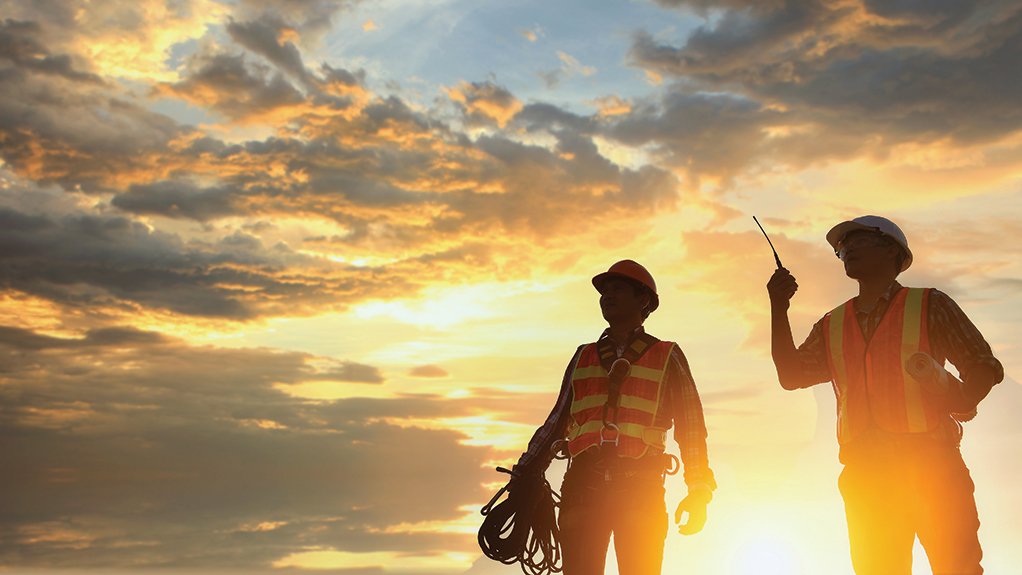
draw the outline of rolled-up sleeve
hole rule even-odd
[[[716,482],[708,461],[707,442],[707,431],[701,402],[696,385],[686,358],[680,348],[675,346],[672,350],[667,369],[667,389],[671,396],[672,409],[674,422],[674,437],[678,444],[682,463],[684,468],[684,480],[690,492],[701,490],[712,492],[716,487]]]
[[[931,341],[935,342],[947,358],[958,370],[963,380],[968,380],[970,372],[979,366],[988,366],[995,375],[994,383],[1002,382],[1004,375],[1003,365],[994,357],[990,346],[981,333],[954,300],[939,290],[933,289],[930,295],[930,322],[928,331]]]
[[[797,349],[798,358],[802,370],[803,380],[810,386],[831,381],[832,377],[827,358],[827,353],[823,330],[823,317],[814,324],[814,325],[806,339]]]
[[[551,447],[554,441],[564,438],[566,434],[572,400],[571,375],[583,347],[578,348],[568,365],[563,377],[558,397],[552,409],[544,422],[536,431],[532,437],[525,452],[521,455],[515,468],[529,472],[542,473],[548,468],[553,457]]]

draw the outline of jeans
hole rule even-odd
[[[663,475],[647,469],[630,476],[620,473],[608,475],[605,469],[584,460],[580,465],[573,464],[566,474],[562,489],[562,502],[558,521],[561,535],[564,575],[603,575],[609,543],[612,533],[620,575],[660,575],[668,520],[664,500]]]
[[[877,450],[848,461],[839,478],[839,485],[845,504],[853,567],[857,575],[911,575],[912,551],[916,535],[926,552],[934,575],[982,575],[982,552],[978,538],[979,521],[974,496],[974,483],[957,447],[946,445],[930,445],[904,449]]]

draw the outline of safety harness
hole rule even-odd
[[[484,520],[478,532],[478,542],[485,556],[508,565],[518,562],[526,575],[544,575],[561,572],[561,556],[556,511],[560,506],[560,498],[542,474],[524,473],[497,466],[497,472],[510,474],[511,478],[481,510]],[[602,426],[599,447],[608,444],[619,447],[621,433],[618,423],[621,399],[621,387],[631,368],[659,339],[641,332],[627,344],[620,358],[614,343],[608,336],[601,339],[596,343],[600,366],[609,374],[608,394],[602,409]],[[569,468],[572,460],[568,447],[568,439],[558,439],[551,446],[554,459],[567,459]],[[672,476],[681,466],[676,456],[661,453],[659,457],[664,461],[661,473]],[[608,470],[606,478],[609,482],[613,478]],[[630,474],[626,471],[619,476],[626,477]],[[605,432],[614,433],[609,438]]]

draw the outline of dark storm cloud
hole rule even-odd
[[[281,245],[268,249],[257,239],[237,232],[216,243],[185,242],[177,235],[151,230],[144,225],[124,217],[76,215],[53,219],[0,208],[0,255],[6,264],[0,269],[0,286],[41,297],[83,312],[101,312],[107,307],[118,309],[130,304],[186,315],[242,320],[269,314],[300,312],[306,306],[324,309],[346,305],[372,295],[381,296],[410,288],[401,278],[370,268],[358,269],[302,256]]]
[[[75,69],[68,54],[52,55],[40,39],[41,31],[39,24],[35,22],[25,22],[7,19],[0,22],[0,61],[7,61],[17,67],[40,73],[60,76],[70,80],[102,84],[100,76]]]
[[[231,118],[243,119],[280,108],[298,105],[305,101],[305,96],[280,74],[263,65],[246,61],[244,55],[219,53],[198,57],[190,63],[195,67],[183,81],[161,85],[158,90],[161,94],[178,96],[199,105],[208,106]]]
[[[269,17],[282,20],[300,32],[302,36],[312,42],[316,41],[330,29],[334,16],[359,4],[360,0],[242,0],[234,12],[241,19],[255,19]]]
[[[56,182],[69,189],[83,188],[87,190],[117,186],[121,179],[151,168],[146,160],[150,155],[164,151],[171,140],[191,131],[176,124],[171,119],[105,93],[100,86],[86,85],[33,70],[10,68],[0,70],[4,88],[0,93],[0,157],[21,175],[40,183]]]
[[[226,188],[200,188],[188,182],[161,181],[149,184],[132,184],[126,193],[115,196],[110,203],[115,206],[128,212],[139,214],[159,214],[171,217],[180,217],[204,221],[233,214],[238,211],[234,197],[237,192]]]
[[[696,173],[731,174],[742,168],[764,151],[766,143],[762,135],[764,128],[781,119],[782,114],[764,109],[760,103],[743,97],[730,95],[691,93],[676,90],[668,92],[658,103],[636,107],[632,112],[617,117],[604,131],[608,136],[631,145],[640,146],[649,142],[655,142],[667,163]]]
[[[98,328],[88,331],[83,338],[71,339],[41,335],[27,329],[4,326],[0,326],[0,344],[17,350],[35,351],[56,349],[129,346],[138,347],[148,344],[156,344],[165,342],[165,338],[157,333],[144,331],[129,327]]]
[[[25,566],[260,568],[293,553],[317,546],[351,551],[398,550],[406,553],[468,547],[471,539],[458,535],[388,531],[390,525],[457,518],[459,507],[485,498],[479,485],[485,472],[477,465],[483,450],[460,445],[457,433],[396,427],[380,419],[464,414],[466,407],[423,396],[389,400],[346,400],[314,403],[288,396],[275,388],[318,378],[313,355],[268,350],[193,347],[176,340],[126,327],[64,339],[7,327],[0,331],[0,356],[5,369],[0,375],[0,496],[0,562]]]
[[[305,80],[306,71],[301,55],[297,47],[289,41],[280,41],[281,33],[288,27],[282,20],[267,17],[260,20],[249,22],[238,22],[232,21],[227,24],[226,28],[232,39],[252,52],[261,55],[274,64],[280,69],[299,80]]]
[[[782,45],[794,53],[813,46],[802,45],[800,35],[815,26],[825,27],[828,20],[843,14],[843,10],[828,11],[825,2],[815,1],[783,2],[772,8],[765,4],[740,6],[727,11],[713,27],[705,25],[692,32],[681,49],[656,43],[647,33],[639,33],[631,55],[642,65],[667,73],[683,74],[732,70],[758,60],[764,52],[769,53]]]
[[[823,2],[728,2],[721,17],[697,29],[678,46],[653,39],[648,33],[637,34],[630,57],[642,67],[683,80],[687,90],[696,89],[734,92],[768,107],[790,110],[790,123],[810,127],[800,139],[814,139],[826,152],[845,153],[862,151],[843,143],[828,151],[828,140],[851,134],[861,141],[872,138],[875,153],[900,142],[949,138],[963,145],[997,139],[1022,128],[1022,114],[1016,104],[1022,96],[1022,75],[1012,73],[1022,55],[1022,6],[1012,2],[905,2],[866,2],[861,5]],[[795,161],[813,155],[812,147],[799,143],[798,135],[774,148],[779,158]],[[706,9],[708,2],[663,2],[667,5]]]

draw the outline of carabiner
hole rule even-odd
[[[664,471],[665,475],[675,475],[680,469],[680,462],[677,456],[670,454],[665,453],[664,456],[668,458],[668,464]]]
[[[602,447],[604,444],[611,443],[616,447],[618,446],[621,433],[619,427],[613,423],[604,421],[603,426],[600,431],[600,446]],[[615,433],[614,438],[611,440],[604,437],[604,429],[612,429]]]

